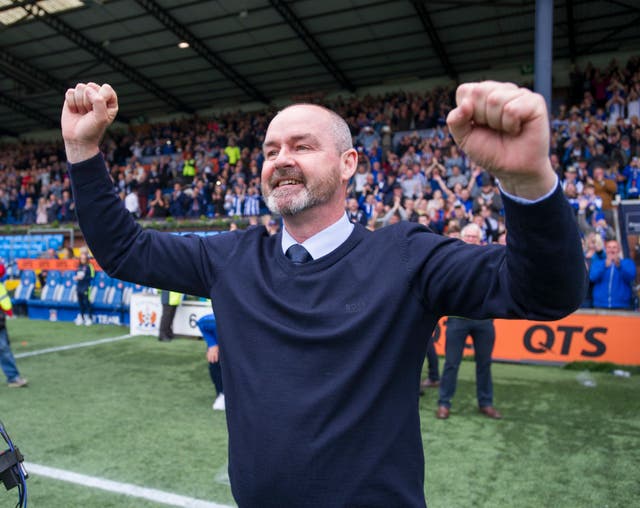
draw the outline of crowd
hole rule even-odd
[[[402,220],[417,221],[442,234],[457,230],[472,222],[480,226],[484,243],[496,242],[505,232],[500,194],[495,180],[456,148],[446,126],[446,117],[454,102],[453,88],[437,88],[423,93],[413,92],[339,99],[325,104],[348,121],[359,156],[359,166],[350,186],[346,208],[350,219],[373,229]],[[260,174],[263,161],[261,146],[272,110],[256,112],[234,112],[210,118],[192,118],[163,123],[132,126],[126,133],[113,133],[104,140],[102,149],[114,183],[128,210],[138,218],[254,217],[269,214],[261,197]],[[585,253],[598,236],[603,244],[598,256],[604,252],[604,243],[615,238],[612,209],[615,198],[640,199],[640,56],[621,64],[613,59],[604,70],[588,65],[585,69],[573,68],[566,99],[552,116],[550,159],[585,236]],[[21,144],[2,147],[0,158],[0,224],[45,224],[71,222],[76,218],[61,144]]]

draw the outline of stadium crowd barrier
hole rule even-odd
[[[7,265],[12,263],[21,258],[30,258],[32,259],[40,257],[47,249],[52,248],[57,251],[62,248],[64,240],[63,234],[37,234],[27,235],[0,236],[0,256]]]
[[[76,270],[65,270],[51,269],[47,271],[46,282],[42,289],[39,297],[34,296],[36,275],[34,270],[24,269],[21,274],[20,282],[12,299],[15,306],[26,306],[26,313],[29,318],[53,321],[73,321],[78,316],[79,308],[77,298],[76,283],[73,279]],[[102,271],[97,271],[90,288],[89,298],[95,323],[105,324],[129,325],[129,306],[132,294],[156,291],[150,288],[112,278]],[[66,262],[50,266],[66,266],[68,260],[57,260]]]

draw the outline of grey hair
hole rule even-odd
[[[330,127],[332,136],[335,140],[336,146],[340,154],[341,154],[353,148],[353,139],[348,125],[342,117],[334,111],[321,105],[310,103],[296,103],[286,107],[278,112],[277,115],[290,108],[298,106],[310,106],[318,108],[329,114],[330,122]]]
[[[470,232],[477,233],[481,239],[482,235],[482,230],[477,224],[473,223],[468,224],[462,228],[461,232],[461,236],[463,236],[468,232]]]

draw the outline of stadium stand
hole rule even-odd
[[[359,167],[348,189],[349,197],[357,201],[351,216],[372,229],[400,220],[420,221],[439,234],[474,221],[482,228],[485,242],[496,242],[505,229],[498,186],[491,176],[455,147],[446,128],[446,117],[453,100],[453,87],[438,87],[431,90],[391,93],[375,96],[341,98],[323,103],[346,119],[359,153]],[[130,126],[128,131],[109,133],[101,146],[117,192],[126,203],[133,203],[131,211],[142,220],[163,221],[167,219],[242,218],[252,224],[267,223],[271,220],[261,196],[260,173],[263,160],[261,145],[272,111],[231,112],[209,117],[184,118],[167,122]],[[583,206],[587,228],[606,236],[615,227],[612,208],[617,199],[640,200],[640,56],[636,56],[623,63],[613,60],[604,69],[590,65],[572,70],[564,100],[556,99],[553,105],[550,160],[577,215]],[[67,221],[69,186],[63,150],[59,144],[23,143],[3,148],[0,166],[0,223],[28,223],[27,196],[37,205],[36,224]],[[0,254],[8,268],[17,257],[34,257],[44,248],[61,248],[62,236],[26,235],[0,238]],[[183,175],[184,167],[195,167],[195,177]],[[18,178],[11,180],[1,176],[11,170]],[[627,254],[640,262],[633,245]],[[123,301],[127,299],[128,287],[123,287]],[[596,223],[603,215],[606,226]]]

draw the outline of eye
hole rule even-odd
[[[311,148],[307,145],[297,145],[296,148],[297,151],[306,151],[310,149]]]

